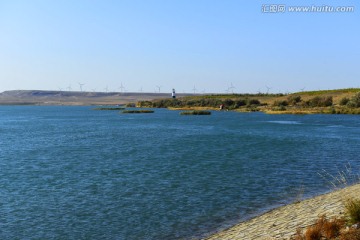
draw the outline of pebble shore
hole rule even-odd
[[[327,218],[335,217],[340,217],[344,215],[344,201],[351,197],[356,198],[360,198],[360,184],[356,184],[327,194],[322,195],[278,208],[247,221],[238,224],[230,228],[212,235],[212,236],[203,239],[208,240],[257,240],[290,239],[296,233],[297,228],[304,228],[315,223],[318,217],[325,214]]]

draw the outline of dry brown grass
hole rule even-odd
[[[299,228],[294,238],[296,240],[329,240],[336,239],[341,236],[341,230],[345,225],[345,221],[341,219],[335,218],[329,221],[325,216],[324,214],[323,216],[319,217],[319,218],[314,225],[307,227],[304,234],[302,232]]]
[[[348,231],[346,231],[339,236],[339,240],[360,240],[360,229],[351,229]]]
[[[311,226],[306,230],[305,235],[305,239],[308,240],[320,240],[322,235],[321,232],[321,227],[317,226],[319,225],[313,225],[315,226]]]
[[[340,231],[345,225],[345,221],[342,219],[334,218],[330,221],[324,221],[322,229],[323,236],[327,238],[327,239],[331,239],[336,237],[340,235]]]

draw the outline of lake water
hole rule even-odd
[[[319,175],[323,170],[334,175],[348,165],[357,170],[360,166],[360,116],[352,115],[269,115],[258,113],[214,112],[209,116],[181,116],[178,111],[158,109],[152,114],[120,114],[115,111],[95,111],[90,107],[38,106],[0,106],[0,239],[192,239],[243,220],[267,210],[295,200],[303,194],[308,197],[330,190],[330,182]]]

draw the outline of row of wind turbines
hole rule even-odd
[[[236,87],[232,84],[234,83],[230,83],[230,84],[225,90],[226,93],[229,94],[235,94],[234,89],[236,89]],[[261,89],[259,88],[257,93],[260,94],[266,93],[264,94],[269,94],[269,92],[272,88],[266,85],[265,88],[266,88],[266,92],[261,92]],[[121,83],[119,88],[116,90],[120,90],[121,94],[122,93],[128,92],[127,91],[123,84]],[[156,85],[156,87],[154,91],[156,93],[161,93],[161,88],[164,87],[160,85]],[[80,92],[82,92],[84,91],[83,86],[87,84],[78,82],[78,84]],[[195,94],[200,93],[198,90],[195,85],[194,85],[192,89],[191,89],[193,94]],[[66,87],[65,89],[68,91],[72,91],[72,87],[71,84]],[[109,89],[107,85],[103,90],[107,93],[109,92]],[[92,90],[92,92],[96,92],[98,90],[95,88],[90,90]],[[59,91],[62,92],[63,90],[63,88],[58,87]],[[142,92],[143,92],[142,87],[137,91]],[[305,89],[305,87],[300,89],[302,93]],[[206,93],[205,89],[202,92],[201,90],[202,95]],[[290,93],[287,90],[286,94]],[[183,93],[185,93],[185,90],[183,90]]]
[[[67,86],[69,87],[63,88],[58,87],[59,91],[64,91],[65,88],[67,91],[71,91],[73,90],[71,84],[69,85]],[[79,91],[82,92],[84,91],[83,87],[85,84],[86,83],[82,83],[78,82],[79,87]],[[120,89],[120,92],[126,92],[126,90],[122,83],[121,82],[121,86],[117,89]],[[109,93],[109,89],[107,85],[103,90],[107,93],[108,91]],[[95,87],[94,89],[90,89],[94,92],[98,91],[97,90]],[[142,87],[140,90],[142,91]]]

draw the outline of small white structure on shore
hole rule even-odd
[[[175,89],[172,89],[172,98],[175,99],[176,97]]]

